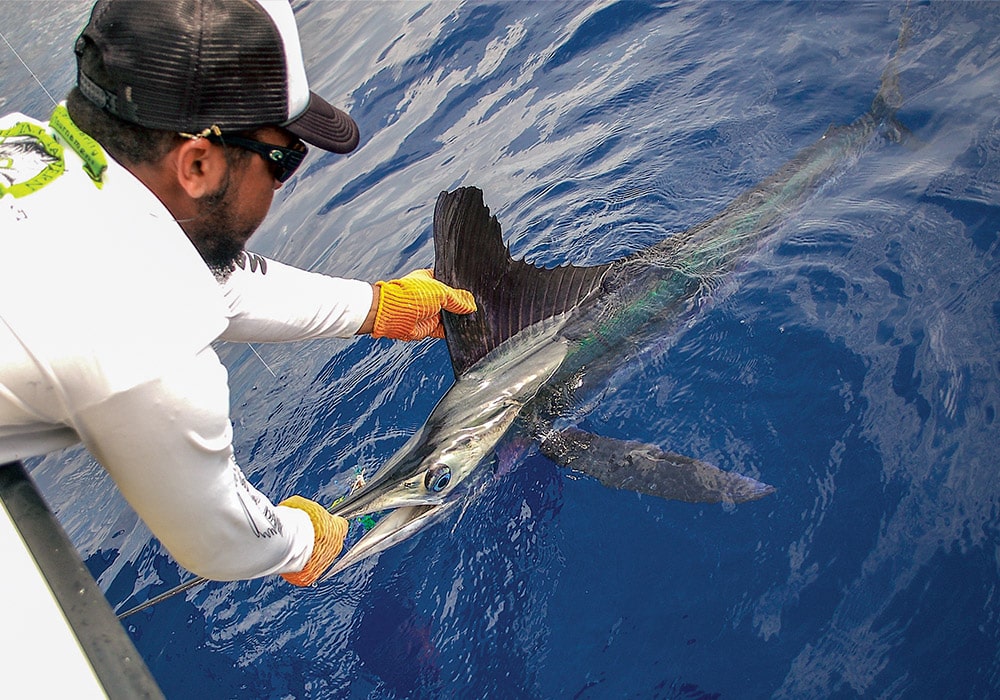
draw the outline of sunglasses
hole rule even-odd
[[[223,136],[212,133],[206,136],[209,141],[222,145],[232,146],[258,154],[272,167],[275,179],[281,183],[286,182],[301,164],[308,152],[306,145],[298,139],[289,147],[284,147],[236,136]]]

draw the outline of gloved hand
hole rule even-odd
[[[296,508],[306,512],[312,522],[315,534],[315,540],[312,554],[302,571],[295,573],[286,573],[280,575],[295,586],[311,586],[329,568],[340,553],[348,530],[348,520],[334,516],[318,503],[296,495],[282,501],[279,505]]]
[[[460,314],[472,313],[477,307],[472,294],[465,290],[454,289],[434,279],[432,270],[416,270],[397,280],[375,283],[380,290],[380,296],[372,333],[373,337],[385,337],[401,340],[419,340],[427,337],[444,338],[444,331],[439,313],[443,310]]]

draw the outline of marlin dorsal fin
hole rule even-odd
[[[503,243],[500,224],[485,205],[482,191],[476,188],[461,188],[451,192],[442,192],[438,198],[434,217],[435,277],[446,284],[472,291],[479,309],[471,315],[443,314],[448,346],[456,377],[460,376],[489,352],[526,327],[573,309],[598,289],[610,265],[579,267],[570,265],[547,269],[511,257],[508,247]]]

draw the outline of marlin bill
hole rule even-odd
[[[601,265],[584,267],[569,265],[547,269],[511,257],[496,217],[492,216],[479,189],[463,188],[439,195],[434,216],[435,276],[445,283],[472,291],[480,309],[468,316],[445,315],[446,340],[456,380],[419,430],[366,484],[331,509],[347,519],[377,512],[384,515],[331,569],[328,576],[405,540],[476,495],[492,473],[491,457],[502,440],[532,440],[542,453],[560,465],[592,476],[608,487],[696,503],[743,503],[769,496],[774,488],[753,478],[648,444],[610,438],[586,431],[571,418],[575,394],[599,387],[623,363],[623,348],[637,349],[670,335],[695,314],[701,302],[825,182],[850,164],[878,137],[897,141],[905,132],[893,116],[900,101],[893,58],[870,109],[849,125],[833,127],[760,185],[741,195],[717,216],[627,257]]]

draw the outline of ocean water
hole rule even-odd
[[[380,280],[432,263],[432,207],[439,191],[463,185],[481,186],[515,254],[545,264],[606,262],[702,222],[820,137],[830,124],[846,124],[867,110],[905,22],[910,36],[898,58],[907,140],[879,139],[820,190],[691,317],[615,378],[586,416],[590,427],[607,435],[643,440],[757,477],[778,488],[770,498],[734,507],[685,504],[608,489],[530,452],[496,478],[462,513],[312,589],[299,590],[276,579],[206,584],[127,619],[126,628],[169,698],[709,698],[988,697],[1000,694],[1000,453],[997,423],[1000,393],[1000,3],[903,2],[311,2],[294,3],[313,89],[350,110],[362,129],[363,146],[348,158],[316,153],[280,194],[252,249],[321,272]],[[357,470],[372,473],[419,427],[453,379],[443,342],[396,343],[366,339],[269,346],[219,346],[230,372],[237,456],[253,482],[276,499],[296,493],[331,501],[346,492]],[[125,610],[189,578],[153,538],[87,454],[72,450],[29,465],[113,607]],[[73,81],[72,40],[84,22],[88,1],[0,2],[2,32],[57,100]],[[45,117],[52,103],[5,44],[0,47],[0,109]]]

